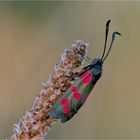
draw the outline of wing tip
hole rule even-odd
[[[57,114],[53,112],[50,112],[49,115],[53,118],[58,118]]]
[[[49,115],[53,118],[57,119],[61,119],[61,122],[64,123],[68,121],[69,119],[70,121],[70,118],[64,117],[60,117],[54,112],[50,112]]]

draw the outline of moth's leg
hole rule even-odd
[[[82,71],[76,75],[76,73],[74,79],[76,80],[77,79],[85,72],[91,67],[91,65],[87,65],[89,66],[86,66],[80,69]],[[91,64],[92,63],[92,59],[87,56],[85,56],[84,59],[85,61]],[[79,71],[79,70],[78,69],[78,71]]]
[[[91,65],[87,65],[89,66],[85,66],[82,71],[79,75],[79,77],[84,73],[91,68]]]
[[[82,68],[81,67],[81,72],[76,75],[75,73],[75,75],[73,80],[74,80],[78,79],[81,75],[91,68],[91,65],[87,65],[89,66],[86,66]]]
[[[89,63],[93,62],[92,61],[92,59],[87,56],[84,56],[84,60]],[[77,49],[77,50],[79,53],[81,52]]]
[[[85,55],[84,60],[90,64],[92,63],[92,59],[87,56],[86,57]]]

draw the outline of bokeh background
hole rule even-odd
[[[104,40],[105,23],[109,19],[111,19],[110,32],[108,43],[109,44],[111,38],[111,34],[114,30],[122,32],[122,37],[117,37],[110,55],[104,65],[104,69],[102,77],[98,82],[84,106],[80,110],[76,116],[70,121],[64,124],[58,123],[53,126],[47,135],[47,138],[54,139],[96,139],[100,138],[107,139],[123,138],[128,139],[140,138],[140,56],[140,2],[131,2],[127,1],[119,2],[96,1],[90,2],[78,1],[73,2],[67,1],[49,2],[21,2],[0,2],[0,138],[8,138],[12,133],[12,127],[14,123],[18,123],[20,117],[24,115],[27,109],[31,107],[35,98],[42,88],[41,83],[47,80],[55,65],[58,61],[63,50],[73,44],[74,40],[81,39],[90,43],[88,50],[88,56],[92,58],[100,56],[103,48]]]

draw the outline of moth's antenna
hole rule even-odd
[[[109,24],[111,20],[108,20],[106,24],[105,39],[104,48],[102,55],[101,60],[103,59],[106,49],[107,40],[109,28]]]
[[[114,41],[115,39],[115,35],[122,35],[118,32],[113,32],[112,37],[112,38],[108,52],[107,51],[106,56],[102,59],[103,63],[107,57],[108,56],[111,49]]]

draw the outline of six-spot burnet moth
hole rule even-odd
[[[65,122],[71,119],[77,112],[80,108],[85,102],[88,96],[96,83],[101,76],[102,74],[102,66],[108,55],[112,47],[113,43],[115,39],[115,35],[122,35],[118,32],[113,32],[112,37],[112,39],[108,50],[106,54],[106,50],[107,39],[108,35],[109,27],[110,20],[108,20],[106,24],[105,39],[104,47],[103,52],[101,58],[96,58],[92,60],[91,59],[91,64],[83,68],[85,69],[81,72],[81,73],[78,78],[74,83],[66,92],[51,108],[50,115],[52,118],[56,118],[61,119],[61,122]]]

